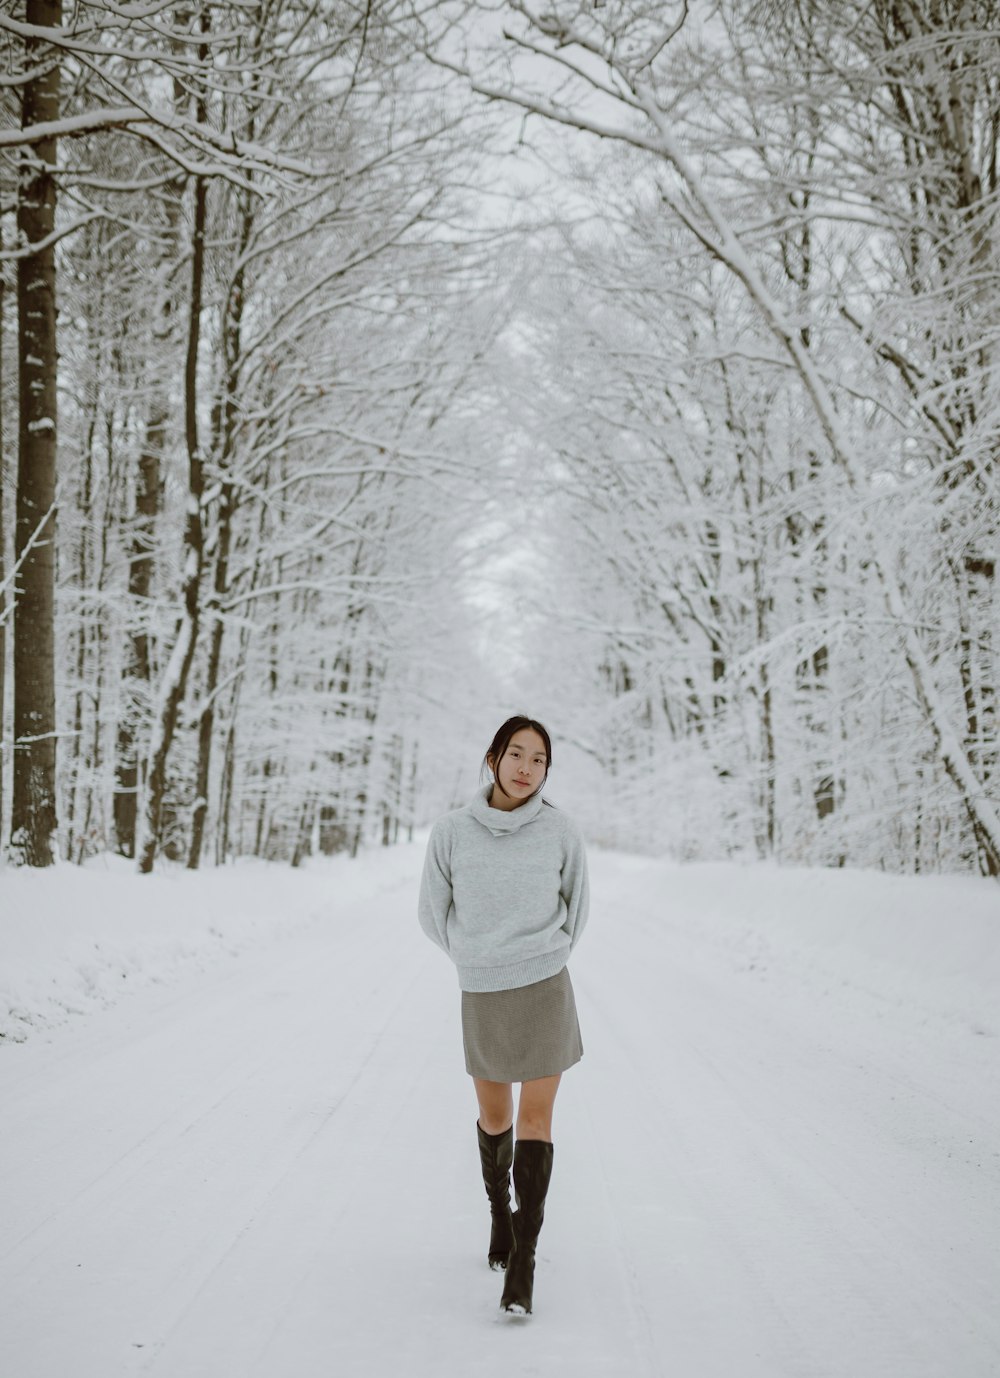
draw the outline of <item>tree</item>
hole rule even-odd
[[[19,566],[14,605],[14,757],[11,853],[16,862],[40,867],[52,864],[56,822],[56,727],[54,657],[54,613],[56,534],[56,311],[55,292],[56,138],[49,134],[23,150],[17,208],[18,256],[19,434],[15,556]],[[33,34],[25,39],[25,76],[22,105],[22,128],[54,124],[59,117],[60,71],[58,56],[44,39]],[[26,25],[52,31],[62,23],[61,0],[26,0]]]
[[[623,4],[589,8],[559,3],[541,8],[511,4],[502,53],[475,23],[476,11],[424,9],[428,52],[438,64],[460,74],[484,98],[635,152],[629,165],[676,227],[738,287],[757,320],[753,343],[763,368],[790,377],[811,419],[809,487],[836,493],[858,535],[851,574],[866,591],[856,606],[881,619],[904,666],[930,743],[968,818],[984,869],[995,874],[1000,863],[1000,822],[989,792],[993,690],[992,646],[970,615],[954,656],[942,655],[941,638],[926,633],[914,602],[923,596],[895,543],[873,522],[872,480],[898,404],[882,384],[871,398],[869,359],[859,368],[859,338],[882,367],[895,367],[911,395],[894,439],[900,445],[919,411],[954,438],[954,419],[941,411],[940,381],[964,414],[976,334],[963,307],[946,377],[896,344],[901,334],[876,326],[873,314],[892,289],[879,269],[879,254],[889,250],[905,264],[923,234],[914,216],[930,196],[941,208],[933,277],[965,302],[968,267],[982,251],[987,206],[970,193],[994,176],[995,144],[987,132],[990,68],[981,55],[989,41],[989,14],[945,8],[918,21],[908,6],[781,9],[731,3],[718,8],[719,23],[690,14],[683,3],[669,9]],[[983,512],[983,462],[948,467],[958,481],[932,498],[941,511]],[[863,219],[883,232],[877,244],[858,253],[837,227]],[[796,149],[769,180],[753,176],[755,149]],[[870,166],[872,128],[881,159],[866,207],[859,209],[860,170]],[[949,130],[947,156],[918,152],[924,126]],[[990,603],[991,570],[978,554],[971,568],[979,608]],[[809,653],[822,683],[829,663],[828,627]],[[966,245],[945,262],[945,224],[961,226]],[[874,38],[878,36],[860,76],[844,55]],[[988,172],[957,176],[973,150],[981,150]],[[856,154],[855,176],[837,180],[845,142]],[[760,685],[757,710],[773,720],[772,691]],[[803,107],[812,111],[799,143],[790,138]],[[909,188],[918,198],[903,215],[893,197]],[[813,795],[826,800],[831,772],[820,771]],[[907,112],[903,131],[893,101],[902,90]],[[863,284],[842,269],[843,262],[868,272]],[[886,152],[905,154],[890,177]],[[965,711],[954,693],[956,671],[963,686]],[[821,526],[805,544],[825,546]],[[863,114],[858,115],[858,82],[866,91]],[[809,597],[826,597],[821,576]],[[954,138],[959,125],[980,136]],[[916,164],[937,178],[933,188]],[[856,341],[844,342],[852,320]]]
[[[66,99],[58,120],[0,132],[0,157],[60,135],[58,253],[63,291],[60,359],[49,361],[63,401],[57,644],[54,671],[60,729],[72,735],[61,765],[62,847],[78,860],[111,841],[148,870],[159,850],[196,866],[208,845],[221,857],[247,844],[251,809],[259,825],[249,847],[297,860],[343,816],[349,846],[411,824],[417,734],[411,716],[424,691],[421,674],[396,660],[422,641],[407,619],[425,614],[414,590],[442,585],[440,539],[415,538],[443,478],[469,502],[476,467],[450,453],[467,435],[456,422],[462,381],[483,367],[481,343],[464,332],[463,318],[483,288],[483,265],[465,217],[463,178],[477,157],[478,133],[463,148],[460,113],[426,88],[391,20],[394,5],[317,7],[303,0],[260,6],[114,7],[83,1],[69,26],[45,32],[64,69]],[[36,29],[4,11],[0,31],[19,60]],[[270,735],[271,714],[292,708],[314,714],[297,734]],[[320,762],[315,753],[317,723],[338,743]],[[221,783],[212,778],[221,743]],[[257,681],[258,652],[269,668]]]

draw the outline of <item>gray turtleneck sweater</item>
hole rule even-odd
[[[588,911],[588,881],[583,839],[576,825],[562,811],[544,804],[538,794],[510,812],[491,808],[487,802],[491,786],[486,787],[466,806],[444,815],[433,825],[427,848],[419,898],[419,919],[423,930],[453,959],[463,991],[485,992],[516,988],[551,977],[562,970],[585,925]]]

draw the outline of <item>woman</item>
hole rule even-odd
[[[574,822],[540,797],[553,759],[549,734],[539,722],[517,715],[500,726],[483,760],[492,778],[471,803],[440,818],[433,827],[427,849],[419,901],[420,926],[455,962],[462,993],[462,1022],[467,1072],[473,1077],[479,1105],[478,1138],[485,1185],[491,1209],[490,1267],[506,1269],[501,1308],[520,1316],[531,1313],[535,1254],[553,1162],[551,1131],[553,1105],[562,1072],[581,1059],[583,1051],[567,960],[586,923],[589,885],[582,837]],[[520,1082],[516,1145],[514,1139],[512,1083]],[[509,1209],[512,1168],[517,1211]]]

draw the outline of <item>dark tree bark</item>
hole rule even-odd
[[[184,383],[186,448],[188,459],[188,488],[182,583],[183,608],[172,652],[167,665],[154,717],[146,780],[142,837],[137,849],[139,873],[151,873],[160,837],[162,807],[166,787],[168,759],[197,644],[201,618],[200,598],[204,556],[203,504],[204,488],[204,461],[198,429],[198,359],[201,335],[206,246],[208,182],[205,176],[195,177],[191,253],[191,281]],[[200,28],[207,41],[200,43],[197,56],[203,69],[211,59],[207,39],[211,18],[207,7],[201,10]],[[200,89],[194,102],[194,115],[200,125],[207,121],[208,110],[205,89]]]
[[[138,623],[129,631],[123,680],[123,705],[117,728],[114,809],[115,832],[118,852],[125,857],[135,857],[139,783],[138,742],[139,727],[148,714],[151,667],[149,636],[144,617],[140,611]],[[156,398],[146,423],[143,447],[138,460],[136,503],[129,547],[128,590],[133,607],[140,610],[146,607],[152,591],[155,531],[160,499],[160,470],[168,416],[163,402]]]
[[[200,177],[195,180],[190,311],[187,357],[185,371],[185,429],[188,458],[188,500],[184,538],[183,609],[173,649],[165,672],[160,701],[154,719],[145,802],[142,839],[138,853],[138,868],[141,873],[151,872],[159,840],[168,759],[195,649],[200,623],[200,589],[203,561],[202,503],[204,483],[202,454],[199,441],[197,411],[197,362],[201,331],[207,191],[206,179]]]
[[[215,719],[215,707],[225,626],[221,614],[222,602],[229,589],[229,572],[235,497],[230,471],[236,440],[239,411],[237,396],[242,352],[242,319],[245,297],[245,256],[253,224],[253,203],[249,192],[244,192],[242,202],[241,228],[237,257],[238,267],[230,286],[223,328],[225,376],[218,412],[216,446],[222,478],[216,518],[215,558],[209,608],[214,617],[211,628],[204,703],[199,722],[196,792],[188,861],[188,869],[197,869],[200,861],[208,808],[211,756]]]
[[[65,797],[64,830],[67,857],[73,859],[77,837],[77,810],[78,784],[84,756],[84,698],[86,693],[89,629],[87,617],[80,615],[72,633],[75,644],[75,686],[71,736],[69,745],[71,777],[74,783]],[[93,494],[94,444],[98,418],[97,389],[90,401],[85,441],[82,446],[81,458],[83,473],[82,486],[78,501],[78,509],[84,520],[76,554],[77,560],[76,577],[77,587],[82,590],[90,587],[92,574],[90,545],[94,514],[92,510]]]
[[[142,445],[138,458],[135,483],[135,510],[130,525],[128,553],[128,591],[133,620],[128,633],[122,679],[122,705],[116,733],[115,791],[113,804],[116,846],[120,855],[132,858],[136,853],[138,807],[141,779],[139,740],[150,718],[153,654],[148,627],[148,610],[154,586],[156,533],[161,501],[163,457],[165,453],[171,412],[168,379],[150,378],[151,396],[146,414]],[[165,346],[173,333],[176,307],[170,260],[176,249],[171,247],[160,267],[160,283],[154,334]],[[179,187],[165,198],[166,231],[169,244],[175,247],[181,234],[182,201]],[[181,92],[176,92],[177,106],[181,109]]]
[[[21,244],[39,248],[18,260],[17,281],[19,331],[19,451],[14,555],[22,562],[18,572],[14,619],[14,758],[11,852],[13,862],[39,867],[53,864],[56,826],[56,734],[54,648],[56,440],[56,261],[52,236],[55,228],[56,184],[51,172],[56,160],[56,140],[48,137],[23,148],[16,222]],[[25,66],[32,73],[23,90],[22,127],[58,120],[60,72],[55,55],[39,37],[25,40]],[[62,25],[62,0],[27,0],[25,19],[32,28],[53,29]]]
[[[7,652],[6,629],[7,612],[6,575],[6,519],[4,499],[5,461],[3,442],[3,350],[5,295],[5,280],[0,270],[0,837],[3,833],[5,800],[4,791],[6,767],[4,747],[4,730],[6,719],[6,666]]]
[[[211,630],[205,688],[205,703],[199,719],[196,783],[196,797],[192,817],[192,828],[187,865],[189,869],[197,869],[201,856],[208,805],[209,778],[215,715],[215,702],[218,685],[224,629],[220,608],[229,580],[229,561],[232,533],[233,485],[227,481],[223,485],[219,501],[217,542],[210,609],[214,614]]]

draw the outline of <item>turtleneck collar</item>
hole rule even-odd
[[[492,808],[488,801],[493,787],[492,783],[483,787],[474,798],[470,806],[471,814],[495,836],[515,832],[535,819],[538,815],[543,805],[541,794],[537,793],[517,808],[510,810]]]

